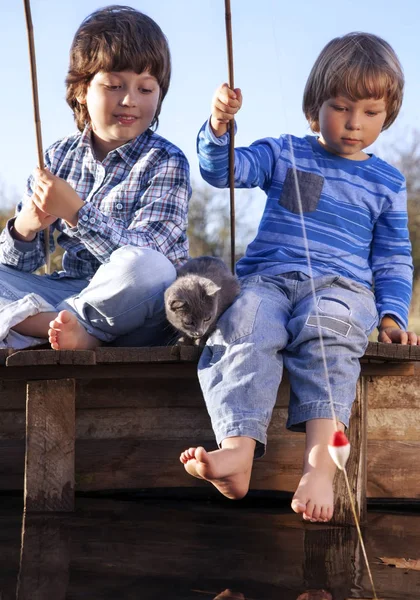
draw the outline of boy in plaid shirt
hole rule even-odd
[[[152,130],[158,123],[161,105],[169,86],[171,66],[169,49],[164,34],[153,20],[133,8],[122,6],[110,6],[94,12],[85,19],[76,33],[70,53],[70,65],[66,81],[68,103],[73,111],[79,132],[55,143],[45,152],[45,168],[29,178],[25,197],[0,236],[0,345],[18,348],[38,344],[48,337],[53,349],[87,349],[106,343],[148,345],[162,341],[165,321],[163,293],[176,277],[175,267],[183,263],[189,255],[186,228],[190,190],[188,161],[180,150]],[[50,249],[54,249],[54,230],[58,231],[57,242],[65,250],[62,270],[48,275],[37,275],[33,272],[45,262],[44,231],[50,226]]]

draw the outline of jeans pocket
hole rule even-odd
[[[219,320],[215,333],[211,336],[212,344],[222,346],[233,343],[252,334],[254,328],[258,310],[262,300],[260,296],[250,289],[245,289],[235,301],[223,314]]]
[[[316,210],[321,196],[324,180],[322,176],[304,171],[296,170],[296,174],[297,182],[295,179],[295,174],[293,168],[288,168],[279,203],[279,204],[288,210],[296,214],[300,214],[299,206],[298,189],[300,197],[303,212],[312,212]]]

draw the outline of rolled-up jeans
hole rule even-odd
[[[242,293],[219,319],[216,330],[209,338],[199,361],[198,376],[218,445],[227,437],[246,436],[257,441],[255,456],[263,456],[267,442],[267,433],[284,367],[288,370],[291,390],[287,428],[304,432],[308,419],[333,418],[319,335],[321,331],[328,373],[328,379],[336,416],[344,425],[348,425],[360,370],[359,360],[366,350],[369,335],[378,324],[378,316],[373,293],[363,285],[341,276],[320,276],[313,279],[319,320],[317,316],[309,277],[299,271],[275,276],[250,276],[242,280]]]
[[[164,303],[164,291],[176,278],[176,269],[164,255],[152,249],[129,246],[124,246],[115,251],[107,262],[102,264],[91,280],[60,277],[55,273],[48,275],[37,275],[23,272],[8,266],[0,265],[0,346],[5,347],[12,341],[14,347],[23,347],[38,344],[46,340],[16,334],[9,329],[29,317],[39,313],[66,309],[74,313],[88,332],[103,342],[118,345],[159,345],[167,336]]]

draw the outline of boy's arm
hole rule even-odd
[[[187,258],[188,253],[186,235],[188,204],[191,193],[188,161],[181,152],[170,155],[163,151],[161,158],[154,163],[142,177],[148,183],[143,187],[137,187],[132,193],[138,193],[137,209],[127,227],[123,220],[106,214],[88,201],[79,211],[77,226],[66,230],[66,235],[78,237],[88,250],[102,263],[107,262],[113,252],[122,246],[129,245],[152,248],[166,255],[170,253],[178,261]]]
[[[391,204],[379,217],[374,227],[371,258],[372,270],[374,278],[374,288],[380,323],[379,328],[379,341],[398,341],[402,343],[407,343],[405,332],[407,328],[409,307],[411,299],[413,271],[410,242],[407,221],[406,198],[405,182]]]
[[[56,217],[43,213],[37,209],[32,200],[35,184],[32,174],[27,181],[25,194],[21,202],[17,205],[14,217],[8,221],[0,236],[0,263],[7,265],[26,272],[34,272],[45,263],[44,229],[55,221]],[[52,231],[50,231],[50,251],[53,252],[55,244]],[[49,156],[47,151],[45,157],[46,166],[49,166]]]
[[[228,131],[228,124],[239,110],[242,104],[242,96],[239,88],[233,91],[228,88],[227,84],[223,84],[216,91],[213,97],[210,119],[203,126],[198,134],[197,147],[201,175],[207,182],[215,187],[224,188],[229,186],[229,149],[230,135]],[[265,191],[271,181],[273,170],[281,151],[281,140],[275,140],[269,138],[255,142],[248,148],[235,148],[235,187],[246,188],[259,187]]]

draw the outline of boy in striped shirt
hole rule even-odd
[[[412,284],[412,258],[407,223],[405,180],[399,171],[374,155],[363,152],[396,118],[402,102],[404,80],[400,63],[389,44],[377,36],[356,32],[333,40],[320,53],[307,81],[302,107],[314,134],[299,138],[290,135],[259,140],[249,147],[235,149],[235,186],[240,187],[261,187],[268,197],[257,235],[236,267],[242,284],[242,294],[224,314],[201,355],[198,374],[220,450],[208,453],[202,448],[189,448],[179,458],[191,475],[209,480],[228,498],[240,498],[248,492],[253,459],[264,454],[267,432],[284,366],[288,369],[291,391],[287,428],[307,432],[303,474],[292,501],[292,508],[306,520],[326,522],[332,518],[335,466],[328,453],[328,443],[334,430],[331,401],[341,430],[348,425],[360,370],[359,359],[364,354],[370,333],[379,326],[379,342],[418,344],[416,333],[406,331]],[[242,106],[241,90],[232,90],[225,84],[217,90],[213,100],[211,117],[199,132],[198,149],[201,172],[205,180],[216,187],[228,187],[228,124]],[[328,372],[328,381],[324,367],[323,349]]]

